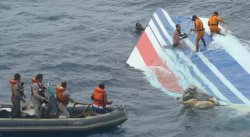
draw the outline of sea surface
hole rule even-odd
[[[223,106],[212,109],[204,110],[186,109],[175,99],[167,95],[159,89],[153,87],[145,77],[144,73],[128,66],[126,62],[136,43],[140,35],[135,33],[135,23],[139,22],[145,27],[155,10],[160,7],[168,11],[170,14],[190,16],[194,14],[204,17],[209,17],[213,11],[219,11],[221,17],[228,21],[227,29],[231,31],[240,41],[244,46],[250,46],[250,0],[202,0],[155,0],[153,1],[145,0],[42,0],[0,0],[0,98],[1,102],[10,102],[10,93],[8,81],[17,72],[21,73],[23,81],[25,82],[25,93],[29,98],[31,78],[38,73],[44,74],[44,83],[50,82],[55,85],[62,80],[67,80],[70,94],[77,100],[84,102],[89,102],[93,88],[100,82],[105,82],[108,94],[108,98],[112,99],[116,105],[126,105],[129,117],[126,122],[115,128],[97,132],[61,135],[61,136],[82,137],[86,136],[93,137],[236,137],[250,137],[250,115],[244,112],[240,112]],[[22,135],[11,135],[17,137]]]

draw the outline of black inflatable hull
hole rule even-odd
[[[127,113],[124,107],[109,107],[109,109],[113,111],[110,112],[105,114],[98,114],[97,116],[93,116],[82,118],[40,118],[42,119],[34,118],[0,118],[0,133],[10,133],[25,132],[23,133],[32,132],[54,132],[61,131],[59,132],[82,131],[86,131],[105,128],[108,127],[112,127],[117,126],[121,124],[127,120]],[[85,106],[82,107],[79,107],[76,112],[75,110],[76,115],[83,111],[87,107]],[[0,105],[3,107],[9,107],[9,105]],[[73,109],[69,106],[69,110]]]

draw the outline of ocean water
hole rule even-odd
[[[25,82],[25,93],[28,97],[30,93],[30,82],[32,77],[39,73],[44,74],[44,83],[49,81],[53,84],[57,84],[62,80],[67,80],[70,92],[76,100],[85,102],[90,101],[90,97],[93,89],[99,82],[105,82],[108,93],[108,97],[114,101],[114,104],[127,105],[129,119],[126,122],[114,129],[109,129],[99,132],[93,132],[86,134],[70,134],[61,136],[67,136],[114,137],[118,136],[133,137],[206,137],[233,137],[235,136],[246,137],[250,136],[250,115],[244,112],[240,112],[223,106],[207,110],[197,110],[185,108],[176,100],[150,84],[143,73],[130,67],[126,63],[127,59],[134,47],[140,35],[135,33],[135,23],[139,22],[145,27],[157,7],[165,8],[170,14],[190,16],[194,14],[204,17],[209,17],[211,12],[215,11],[219,11],[220,15],[228,22],[227,28],[238,38],[243,45],[250,46],[250,32],[248,31],[250,18],[250,2],[246,0],[235,1],[227,0],[222,1],[218,0],[203,1],[197,0],[190,1],[188,0],[157,0],[153,1],[139,0],[135,1],[131,0],[126,1],[84,0],[66,0],[62,1],[58,0],[0,0],[0,7],[0,96],[1,102],[10,102],[10,94],[8,80],[17,72],[21,73],[23,81]]]

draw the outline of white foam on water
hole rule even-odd
[[[246,48],[249,53],[250,53],[250,40],[240,39],[239,38],[240,43]]]
[[[218,48],[222,48],[226,50],[244,69],[250,74],[250,64],[249,60],[250,56],[250,41],[245,40],[241,40],[234,36],[233,36],[231,31],[227,29],[227,28],[226,24],[224,29],[220,24],[219,26],[223,34],[226,34],[226,36],[216,35],[214,35],[213,39],[215,40],[209,46],[209,50],[213,50]],[[206,25],[208,21],[208,18],[201,18],[202,21],[204,25],[205,29],[208,34],[210,34],[209,28],[208,25]]]
[[[214,36],[214,43],[221,46],[240,64],[242,68],[244,68],[247,73],[250,74],[250,61],[249,63],[250,56],[250,52],[249,46],[245,46],[241,43],[239,39],[238,39],[234,36],[230,34],[225,35],[227,36]]]

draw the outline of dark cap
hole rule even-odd
[[[42,80],[43,78],[43,74],[37,74],[36,79],[36,80],[40,80],[38,79]]]
[[[99,88],[104,89],[105,89],[105,87],[104,83],[100,83],[99,86]]]
[[[197,17],[198,16],[194,15],[192,17],[192,21],[194,21]]]
[[[14,76],[15,81],[16,80],[20,80],[21,78],[21,77],[20,73],[16,73]]]
[[[214,12],[213,13],[213,14],[218,16],[220,14],[216,11]]]
[[[61,81],[61,86],[65,88],[67,87],[67,81],[63,80],[65,81]]]

